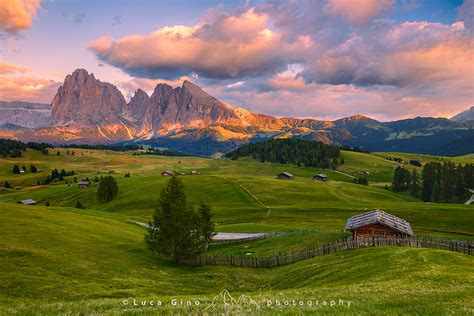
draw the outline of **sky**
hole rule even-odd
[[[151,95],[157,83],[164,82],[177,87],[185,80],[190,80],[212,95],[229,103],[256,112],[282,117],[298,117],[322,119],[334,119],[359,114],[385,121],[422,116],[449,117],[474,105],[474,0],[272,0],[250,1],[178,0],[169,1],[121,0],[0,0],[0,100],[11,101],[16,100],[50,103],[66,75],[78,68],[86,69],[102,81],[114,83],[128,100],[139,87]]]

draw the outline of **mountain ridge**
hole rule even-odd
[[[468,109],[452,117],[451,120],[457,122],[465,122],[474,121],[474,106],[473,106]]]
[[[466,143],[461,138],[471,139],[473,124],[469,122],[458,122],[442,118],[421,117],[389,122],[383,122],[358,114],[332,121],[306,118],[280,118],[263,114],[257,114],[240,107],[235,107],[212,96],[190,81],[186,80],[177,88],[164,83],[158,83],[151,95],[138,88],[128,103],[116,86],[96,79],[93,73],[89,73],[84,69],[78,69],[67,76],[51,102],[51,115],[47,123],[34,130],[21,128],[23,125],[7,121],[3,122],[3,126],[20,126],[20,128],[0,131],[0,137],[13,138],[26,141],[46,141],[56,144],[66,143],[107,144],[129,142],[146,142],[152,144],[165,144],[182,148],[185,143],[189,153],[210,154],[216,150],[230,150],[241,144],[274,138],[299,138],[322,141],[326,143],[341,145],[362,146],[369,150],[390,150],[398,146],[418,148],[417,143],[427,141],[434,142],[438,133],[452,131],[458,132],[443,134],[444,140],[449,141],[449,137],[454,137],[453,142]],[[418,137],[415,143],[406,140],[414,137]],[[474,152],[474,148],[468,147],[463,149]]]

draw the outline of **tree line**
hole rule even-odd
[[[44,154],[48,154],[48,148],[52,148],[52,145],[45,143],[38,143],[30,142],[26,143],[19,141],[7,139],[0,139],[0,155],[4,158],[8,157],[13,158],[22,157],[22,152],[27,149],[31,149],[39,151]]]
[[[17,165],[14,165],[12,169],[13,173],[16,174],[20,174],[22,169],[23,173],[25,173],[27,169],[26,168],[24,164],[21,168]],[[37,167],[34,165],[30,164],[29,169],[31,173],[37,173],[38,171]]]
[[[67,171],[63,169],[61,169],[61,171],[56,170],[58,169],[53,169],[50,175],[47,175],[46,179],[42,182],[38,181],[38,184],[42,184],[45,185],[50,183],[54,181],[63,181],[65,176],[71,176],[76,174],[75,171]]]
[[[171,150],[167,149],[150,148],[145,151],[141,152],[134,152],[133,155],[152,155],[171,156],[189,156],[189,155],[176,151]]]
[[[392,190],[396,192],[407,191],[413,196],[421,199],[426,202],[461,202],[470,197],[469,189],[474,188],[474,164],[457,165],[453,162],[445,162],[442,164],[438,162],[428,162],[423,168],[421,174],[414,168],[412,172],[399,166],[395,171],[392,184]]]
[[[59,147],[64,148],[77,148],[81,149],[98,150],[102,150],[121,151],[131,151],[136,150],[143,149],[142,145],[133,144],[115,145],[98,145],[78,144],[64,144],[59,146]]]
[[[340,149],[334,146],[328,145],[322,142],[299,139],[275,139],[262,142],[247,144],[225,155],[236,161],[240,157],[250,156],[255,159],[258,159],[262,162],[273,162],[285,164],[294,164],[301,166],[327,168],[331,167],[334,168],[345,162],[340,156]]]
[[[22,153],[27,149],[31,149],[39,151],[47,156],[48,153],[48,148],[53,148],[56,146],[46,143],[27,142],[27,143],[15,140],[5,139],[0,139],[0,155],[4,158],[8,157],[13,158],[22,157]],[[65,148],[75,148],[95,150],[129,151],[143,149],[142,145],[133,144],[115,145],[97,145],[75,144],[64,144],[56,147]]]

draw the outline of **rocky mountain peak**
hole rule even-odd
[[[87,70],[83,69],[77,69],[71,74],[66,76],[64,83],[65,87],[67,85],[83,85],[85,84],[87,80],[95,80],[94,74],[93,73],[89,74]]]
[[[210,95],[204,91],[198,86],[194,84],[187,80],[184,80],[184,81],[180,90],[180,91],[183,95],[183,97],[187,97],[187,98],[191,97],[194,101],[203,102],[213,102],[217,99]]]
[[[136,99],[138,99],[149,98],[148,94],[143,90],[139,88],[139,89],[136,90],[134,95],[131,100]]]
[[[77,125],[109,123],[121,123],[120,115],[126,107],[126,102],[119,90],[114,85],[97,80],[92,73],[90,74],[84,69],[78,69],[66,77],[64,83],[58,90],[51,103],[52,113],[52,122],[53,126]]]
[[[354,115],[353,115],[347,118],[347,119],[352,120],[356,120],[354,121],[361,120],[372,120],[368,117],[360,114],[356,114]]]
[[[146,92],[138,88],[128,104],[126,109],[123,114],[130,121],[139,124],[143,121],[143,119],[146,115],[151,103],[150,98]]]

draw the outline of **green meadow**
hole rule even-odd
[[[451,159],[460,163],[474,162],[473,155],[452,158],[396,153],[366,153],[342,152],[345,164],[336,171],[260,162],[247,158],[236,160],[192,157],[137,156],[130,152],[118,152],[74,149],[75,155],[66,155],[66,149],[59,149],[61,156],[54,149],[46,156],[28,149],[21,158],[0,158],[0,187],[7,180],[12,187],[21,186],[21,190],[9,189],[0,191],[0,314],[34,315],[41,314],[104,314],[197,313],[200,308],[165,305],[160,307],[124,305],[123,301],[161,299],[166,303],[174,298],[199,300],[207,305],[224,289],[238,297],[241,293],[250,296],[260,305],[262,314],[435,314],[473,314],[474,261],[472,256],[440,250],[388,247],[352,250],[320,257],[274,269],[253,269],[230,267],[194,267],[178,266],[147,251],[143,240],[145,229],[133,223],[150,221],[160,191],[169,179],[160,173],[167,169],[186,173],[182,176],[189,202],[195,206],[202,200],[211,205],[219,232],[269,232],[295,230],[322,230],[317,232],[282,236],[248,243],[211,248],[210,253],[217,255],[264,256],[300,250],[348,237],[343,231],[347,217],[377,208],[383,209],[410,222],[415,234],[474,241],[474,220],[473,205],[424,203],[404,193],[394,193],[384,188],[391,180],[395,163],[384,158],[418,159],[423,163],[436,160]],[[109,203],[98,202],[95,182],[87,189],[78,189],[72,177],[48,185],[36,185],[54,169],[75,170],[78,180],[112,174],[119,184],[119,196]],[[352,306],[267,306],[270,300],[351,300]],[[369,186],[353,184],[352,177],[368,171]],[[279,180],[275,177],[284,170],[295,174],[295,180]],[[328,175],[329,182],[313,181],[312,176],[320,171]],[[19,175],[12,174],[14,164],[27,167],[27,173]],[[34,206],[23,206],[15,202],[32,198],[40,203]],[[41,172],[29,173],[29,164],[34,164]],[[73,208],[79,200],[85,209]]]

